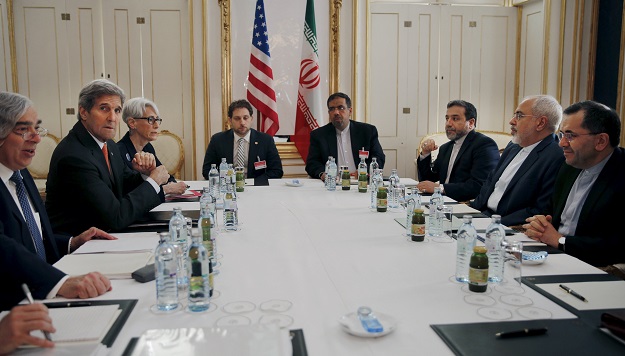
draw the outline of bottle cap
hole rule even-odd
[[[487,252],[487,248],[484,246],[475,246],[473,250],[476,253],[481,253],[483,254]]]

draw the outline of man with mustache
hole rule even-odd
[[[625,260],[625,238],[620,229],[616,228],[618,211],[622,211],[622,204],[625,199],[625,150],[619,147],[621,124],[617,112],[602,104],[590,100],[570,105],[564,112],[564,117],[559,133],[560,143],[566,162],[560,169],[556,179],[550,215],[536,215],[527,219],[528,224],[524,225],[527,236],[557,248],[592,265],[600,267],[621,263],[620,277],[625,278]]]
[[[306,162],[306,171],[309,176],[325,181],[325,164],[329,156],[335,157],[337,166],[348,166],[350,172],[355,173],[360,160],[359,150],[363,150],[362,155],[366,157],[367,167],[371,163],[373,156],[377,159],[380,169],[384,168],[385,155],[379,142],[377,128],[372,125],[351,120],[352,109],[351,100],[348,95],[339,92],[331,95],[327,101],[328,112],[330,118],[329,123],[310,132],[310,143],[308,156]]]
[[[433,193],[435,187],[440,187],[444,194],[458,201],[466,201],[474,198],[479,194],[481,186],[500,158],[496,143],[490,138],[476,131],[477,111],[474,105],[463,100],[453,100],[448,103],[445,118],[445,126],[446,136],[451,141],[440,146],[440,152],[436,160],[432,162],[431,152],[439,148],[432,139],[425,140],[422,144],[422,150],[417,162],[420,183],[417,186],[422,192]]]
[[[538,95],[524,98],[518,106],[509,122],[511,126],[512,141],[503,152],[497,165],[483,185],[478,196],[470,205],[474,208],[489,216],[497,214],[502,216],[502,224],[509,226],[522,225],[528,217],[539,214],[544,214],[549,206],[554,187],[555,177],[564,159],[562,152],[558,145],[558,139],[554,133],[562,119],[562,109],[559,103],[553,97],[546,95]]]
[[[154,155],[144,152],[137,153],[133,160],[134,171],[126,166],[116,144],[112,139],[116,134],[125,98],[123,90],[113,83],[102,78],[91,82],[80,90],[78,108],[78,121],[57,147],[52,155],[47,183],[46,207],[55,230],[73,234],[90,226],[95,226],[104,230],[122,230],[143,216],[150,210],[164,201],[164,195],[161,185],[166,184],[169,178],[169,174],[164,166],[156,166]]]

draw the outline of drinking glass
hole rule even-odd
[[[452,234],[453,234],[452,228],[453,210],[453,206],[442,206],[442,208],[436,211],[440,219],[442,217],[442,226],[443,234],[432,239],[434,242],[443,243],[449,243],[453,242]]]

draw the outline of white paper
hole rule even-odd
[[[141,252],[137,253],[115,253],[66,255],[53,266],[70,275],[81,275],[96,271],[101,273],[111,279],[131,279],[131,273],[147,264],[152,257],[152,252]]]
[[[595,281],[591,282],[573,282],[561,283],[537,284],[539,287],[578,310],[610,309],[621,308],[625,308],[625,281]],[[582,301],[560,288],[560,284],[563,284],[588,300],[588,302]]]
[[[452,213],[455,214],[470,214],[479,213],[481,212],[467,205],[463,204],[454,204],[452,205],[447,205],[448,207],[452,207],[453,211]],[[429,209],[425,209],[425,215],[429,215]],[[424,202],[428,204],[429,204],[429,200],[428,202]]]
[[[106,253],[117,253],[142,252],[153,251],[156,247],[158,245],[159,239],[158,233],[154,232],[147,233],[143,232],[141,233],[127,233],[115,234],[113,235],[119,239],[115,240],[90,240],[77,249],[73,254]]]
[[[173,212],[174,207],[180,207],[183,211],[200,210],[200,207],[199,202],[170,202],[168,203],[163,203],[159,205],[151,210],[152,212],[167,211]]]

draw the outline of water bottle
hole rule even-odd
[[[198,227],[200,230],[202,238],[202,242],[209,256],[209,258],[213,258],[213,241],[211,237],[211,226],[212,226],[209,207],[209,199],[213,200],[209,195],[207,200],[205,199],[203,194],[200,200],[200,217],[198,221]],[[204,188],[206,193],[207,188]]]
[[[220,176],[215,164],[211,164],[211,168],[209,172],[209,183],[210,193],[216,200],[219,196],[220,186]]]
[[[228,165],[226,161],[226,158],[222,158],[222,160],[219,167],[219,183],[220,191],[221,193],[225,193],[226,189],[226,182],[227,184],[226,177],[228,169]]]
[[[187,265],[186,261],[187,243],[187,227],[186,222],[180,207],[175,207],[169,223],[169,231],[171,238],[170,243],[175,247],[178,263],[177,275],[178,277],[177,282],[179,290],[186,290],[188,284],[188,280],[186,271]]]
[[[211,287],[209,278],[210,276],[210,264],[208,254],[203,244],[200,239],[200,233],[195,229],[192,236],[192,242],[189,248],[187,261],[188,267],[189,288],[188,297],[188,310],[194,312],[200,312],[208,310],[210,303]]]
[[[433,237],[437,237],[442,235],[443,231],[442,230],[443,215],[439,213],[441,210],[444,202],[441,193],[440,187],[436,187],[430,199],[428,224],[429,223],[428,231],[428,235]]]
[[[365,331],[369,333],[379,333],[384,331],[383,326],[378,319],[372,312],[371,308],[364,306],[359,307],[357,311],[358,317]]]
[[[390,197],[388,203],[389,208],[399,208],[399,194],[398,187],[400,183],[400,179],[397,173],[397,169],[392,169],[391,176],[390,174],[389,181]]]
[[[155,251],[155,268],[156,290],[156,300],[157,298],[156,308],[161,311],[168,311],[177,309],[179,305],[178,301],[177,272],[178,267],[177,262],[176,250],[169,242],[169,232],[159,233],[160,241]]]
[[[377,196],[378,188],[382,186],[383,186],[383,181],[382,172],[380,169],[376,169],[373,173],[370,186],[369,185],[370,193],[370,208],[375,209],[377,208]]]
[[[360,162],[357,169],[358,173],[358,192],[362,193],[366,193],[367,191],[368,180],[367,173],[367,166],[364,157],[360,157]]]
[[[327,177],[327,175],[330,164],[331,161],[333,157],[331,156],[329,156],[327,161],[326,161],[324,173],[325,173]]]
[[[226,176],[226,180],[228,184],[232,184],[236,186],[236,176],[233,164],[228,164],[228,168]]]
[[[369,174],[370,180],[369,184],[371,184],[375,170],[380,168],[376,157],[372,157],[372,159],[371,163],[369,167]]]
[[[227,231],[236,231],[238,228],[238,217],[237,204],[233,186],[229,184],[226,191],[224,200],[223,223],[224,229]]]
[[[337,170],[337,166],[333,157],[330,157],[330,163],[326,177],[325,183],[327,191],[335,191],[336,189]]]
[[[216,199],[213,195],[210,188],[204,186],[202,195],[200,198],[200,209],[205,206],[210,220],[210,228],[217,228],[216,211]]]
[[[463,215],[463,223],[458,230],[457,237],[457,245],[456,268],[455,278],[459,282],[468,283],[469,279],[469,267],[471,256],[477,240],[477,233],[475,228],[472,223],[472,217],[469,215]]]
[[[504,252],[503,243],[505,243],[505,231],[501,223],[501,215],[494,214],[491,218],[491,224],[487,227],[485,237],[485,245],[487,249],[487,253],[489,266],[488,277],[488,281],[492,283],[499,283],[503,281],[504,269]]]

